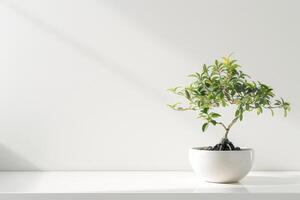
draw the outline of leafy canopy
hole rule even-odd
[[[169,89],[169,91],[177,95],[185,97],[187,100],[188,106],[183,106],[179,103],[169,105],[172,109],[180,111],[193,110],[198,112],[198,117],[206,120],[202,126],[203,133],[207,129],[209,125],[220,125],[226,130],[225,137],[226,138],[229,131],[233,124],[239,120],[242,121],[245,111],[256,111],[259,116],[266,109],[271,111],[272,115],[274,115],[273,109],[278,108],[283,109],[284,113],[284,116],[287,116],[287,112],[290,111],[290,104],[282,99],[275,99],[275,95],[271,87],[258,81],[256,82],[251,80],[250,76],[249,76],[240,70],[241,66],[234,60],[229,57],[224,57],[219,60],[215,60],[214,64],[210,65],[203,65],[201,72],[197,72],[190,75],[194,80],[192,83],[185,87],[177,87]],[[222,116],[213,109],[219,107],[226,107],[234,104],[236,107],[234,118],[228,126],[217,120]]]

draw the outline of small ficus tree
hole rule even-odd
[[[192,110],[198,112],[198,118],[205,119],[202,128],[203,133],[210,125],[216,126],[218,125],[224,128],[225,133],[224,138],[221,143],[213,148],[217,150],[232,150],[235,148],[228,139],[229,132],[233,126],[238,121],[242,121],[245,112],[255,111],[259,115],[265,110],[269,110],[273,116],[274,114],[274,109],[283,109],[285,117],[290,109],[290,104],[282,99],[275,99],[275,95],[272,88],[269,86],[260,82],[252,81],[250,77],[240,70],[241,66],[229,56],[216,61],[211,65],[203,65],[201,72],[198,72],[188,75],[195,80],[186,87],[175,87],[168,90],[175,94],[187,98],[187,105],[183,107],[181,103],[169,105],[173,110],[182,111]],[[220,121],[221,114],[216,111],[216,108],[221,107],[233,106],[235,106],[235,111],[233,115],[233,118],[230,123],[226,125],[224,122]]]

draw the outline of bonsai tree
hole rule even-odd
[[[231,129],[238,121],[242,121],[245,112],[255,111],[259,115],[265,110],[269,110],[273,116],[274,114],[274,109],[282,109],[285,117],[290,110],[290,104],[282,99],[283,98],[276,99],[272,88],[269,86],[258,81],[256,82],[251,80],[250,76],[240,70],[241,66],[229,56],[215,61],[214,64],[208,65],[204,64],[201,71],[188,75],[194,79],[188,86],[171,88],[169,91],[175,94],[184,97],[187,101],[185,106],[180,103],[176,103],[168,106],[173,109],[179,111],[186,111],[191,110],[197,112],[198,117],[204,120],[202,127],[202,132],[206,131],[209,126],[220,126],[224,128],[224,137],[221,142],[213,147],[207,147],[204,149],[213,150],[239,150],[239,147],[235,147],[228,139],[228,135]],[[234,107],[233,119],[227,124],[221,121],[220,122],[221,115],[216,109],[220,107],[230,107],[228,106]]]

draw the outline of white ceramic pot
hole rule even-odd
[[[195,173],[208,182],[227,183],[233,182],[237,182],[247,175],[251,168],[253,163],[254,157],[254,149],[244,148],[238,151],[216,151],[202,150],[199,148],[191,148],[189,151],[189,158],[191,166]]]

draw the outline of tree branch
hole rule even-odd
[[[220,124],[226,131],[227,129],[227,128],[222,122],[218,122],[218,124]]]
[[[239,118],[237,117],[233,119],[226,129],[225,135],[225,139],[227,139],[229,131],[234,124],[236,123]]]

